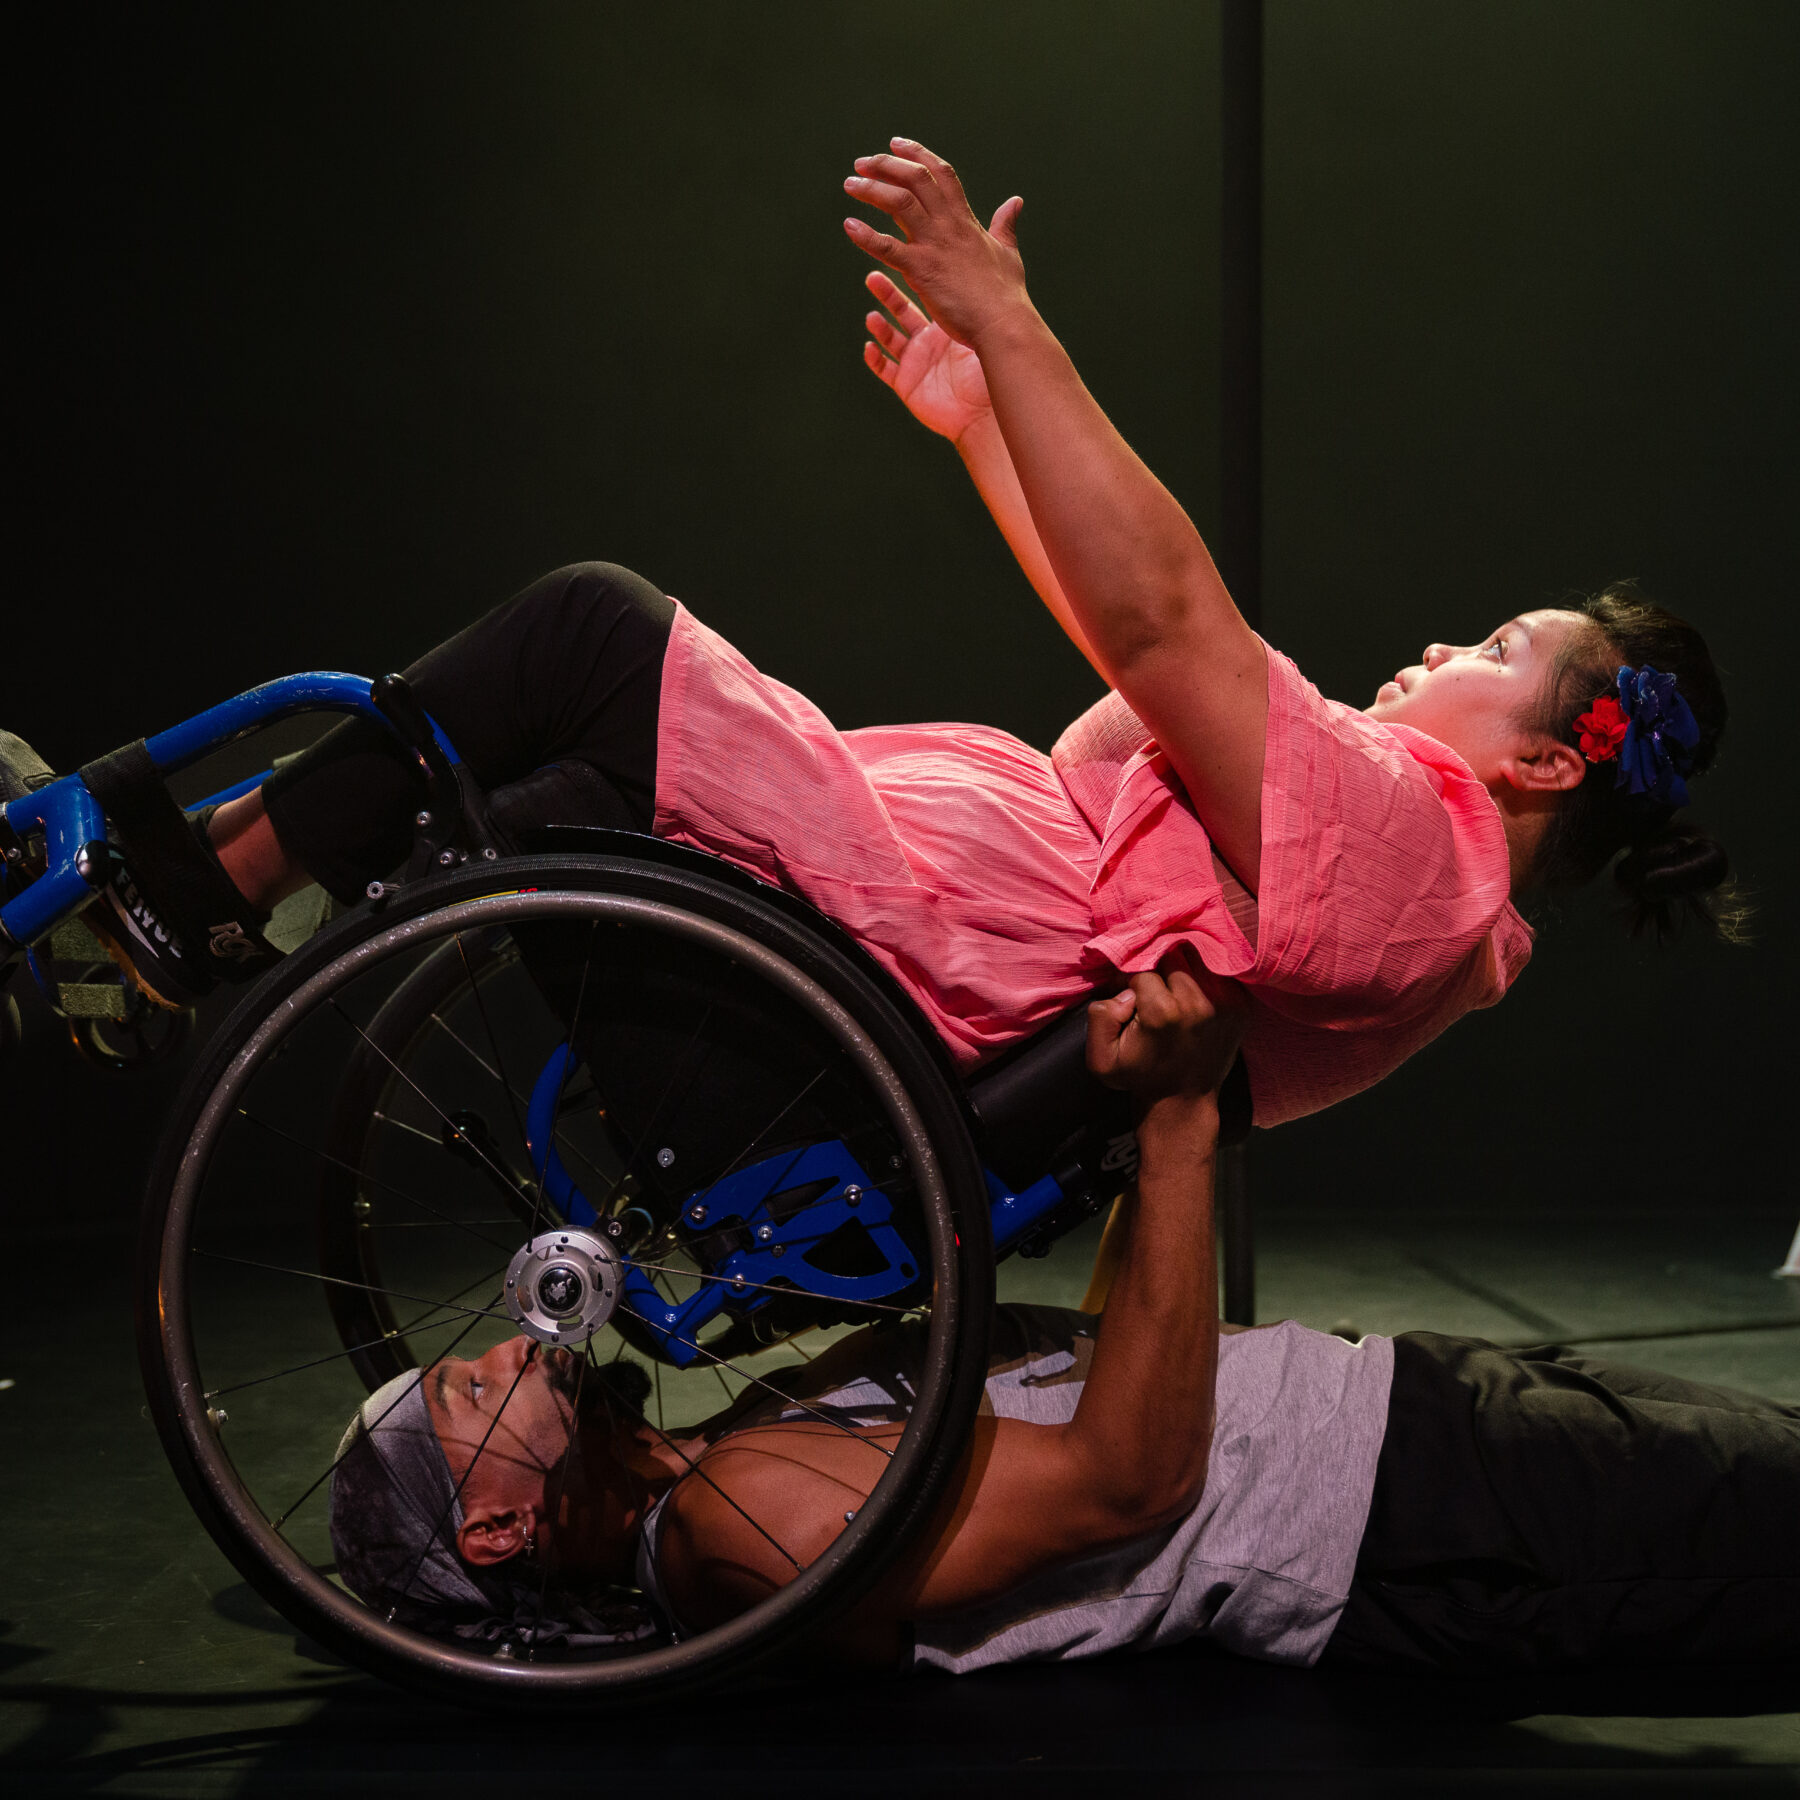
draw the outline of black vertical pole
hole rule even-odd
[[[1263,0],[1222,0],[1222,86],[1223,192],[1221,262],[1221,433],[1222,508],[1220,542],[1222,572],[1240,610],[1253,628],[1261,629],[1262,535],[1262,346]]]
[[[1261,628],[1262,540],[1262,336],[1263,0],[1222,0],[1221,453],[1220,570],[1241,612],[1254,629]],[[1254,1240],[1245,1145],[1239,1144],[1223,1152],[1218,1171],[1224,1319],[1243,1326],[1255,1323]]]

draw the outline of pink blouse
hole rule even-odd
[[[712,852],[803,897],[839,922],[905,986],[965,1069],[1036,1029],[1118,975],[1151,968],[1179,943],[1190,942],[1210,969],[1246,983],[1256,1003],[1244,1039],[1257,1125],[1271,1127],[1369,1087],[1465,1012],[1497,1002],[1529,957],[1532,934],[1509,902],[1508,854],[1498,809],[1464,763],[1436,740],[1324,699],[1287,658],[1270,649],[1261,867],[1254,944],[1234,919],[1204,830],[1162,752],[1116,692],[1073,722],[1048,757],[1001,731],[976,725],[928,724],[840,732],[802,695],[759,672],[726,641],[679,606],[664,666],[658,746],[656,834]]]

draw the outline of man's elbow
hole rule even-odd
[[[1108,1542],[1123,1542],[1164,1530],[1186,1517],[1198,1503],[1204,1490],[1207,1462],[1203,1459],[1180,1466],[1164,1468],[1141,1467],[1111,1471],[1102,1489],[1096,1494],[1102,1521],[1101,1528]]]

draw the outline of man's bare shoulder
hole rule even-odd
[[[884,1468],[892,1432],[860,1433],[811,1420],[757,1426],[736,1432],[710,1447],[665,1501],[658,1539],[658,1571],[681,1618],[698,1627],[720,1623],[782,1586],[824,1552],[865,1498]]]

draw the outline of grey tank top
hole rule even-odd
[[[1235,1654],[1306,1666],[1318,1659],[1345,1604],[1367,1515],[1386,1421],[1393,1358],[1391,1339],[1371,1336],[1355,1344],[1288,1323],[1221,1337],[1214,1437],[1204,1490],[1194,1510],[1171,1527],[1042,1573],[991,1603],[914,1622],[914,1664],[958,1673],[1007,1662],[1082,1658],[1125,1649],[1151,1649],[1203,1635]],[[983,1411],[1004,1418],[1059,1425],[1074,1417],[1094,1348],[1098,1318],[1058,1307],[1006,1306],[997,1309]],[[857,1334],[820,1359],[809,1405],[853,1421],[891,1420],[909,1404],[917,1367],[918,1333],[906,1328]],[[638,1565],[640,1586],[669,1612],[654,1569],[661,1505],[645,1520]],[[756,1422],[805,1413],[773,1407]]]

